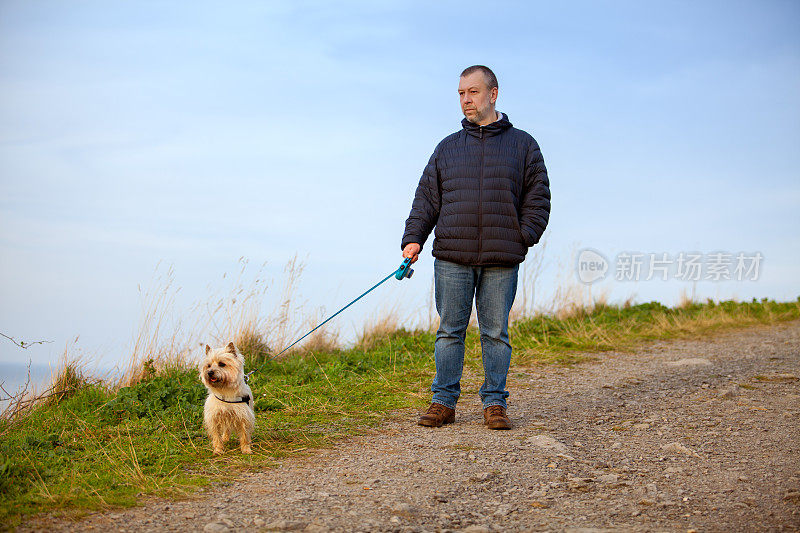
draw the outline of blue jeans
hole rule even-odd
[[[436,309],[440,316],[440,323],[435,342],[436,373],[431,389],[433,393],[432,401],[454,409],[459,398],[465,350],[464,342],[474,298],[477,310],[485,378],[479,392],[484,408],[494,405],[506,406],[506,399],[509,394],[505,389],[512,351],[508,334],[509,315],[516,293],[518,273],[518,265],[511,267],[489,266],[466,266],[435,258],[434,272]]]

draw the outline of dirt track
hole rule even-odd
[[[281,468],[249,475],[229,486],[214,488],[187,502],[154,501],[127,511],[93,514],[76,524],[48,519],[27,524],[21,530],[230,531],[296,530],[317,531],[689,531],[800,531],[800,352],[800,320],[779,325],[727,332],[699,341],[657,342],[635,354],[608,353],[571,369],[548,366],[511,370],[509,413],[516,428],[507,432],[485,430],[474,388],[462,397],[454,425],[432,430],[415,425],[416,413],[403,413],[371,435],[355,438],[306,458],[283,461]]]

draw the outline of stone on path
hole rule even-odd
[[[661,446],[661,449],[665,451],[670,452],[693,456],[694,457],[700,457],[696,452],[681,444],[677,442],[673,442]]]
[[[228,526],[221,522],[211,522],[206,525],[203,529],[204,533],[227,533],[229,530]]]
[[[776,373],[774,374],[764,375],[760,375],[755,377],[758,381],[779,382],[790,382],[797,381],[798,377],[793,374],[785,373]]]
[[[536,446],[544,451],[554,455],[561,454],[566,454],[568,450],[566,446],[552,437],[545,435],[536,435],[529,437],[525,440],[525,444]]]
[[[391,509],[394,515],[401,516],[409,517],[418,514],[419,510],[407,503],[401,503],[403,502],[394,504]]]
[[[297,531],[302,530],[306,528],[306,524],[302,522],[296,522],[285,520],[279,520],[268,524],[264,528],[264,530],[269,531]]]
[[[481,525],[471,525],[464,529],[460,530],[463,533],[490,533],[490,529],[488,527]]]
[[[707,366],[712,364],[708,359],[702,358],[686,358],[678,360],[665,363],[669,366]]]
[[[569,527],[564,530],[564,533],[612,533],[620,530],[616,529],[611,529],[592,527]]]

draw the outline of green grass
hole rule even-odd
[[[12,527],[27,515],[48,511],[72,515],[101,507],[134,505],[142,495],[180,497],[239,471],[268,469],[276,458],[299,454],[361,431],[388,418],[395,410],[421,407],[427,403],[434,364],[432,356],[434,333],[398,331],[372,341],[368,350],[357,348],[329,353],[294,354],[277,362],[267,359],[257,343],[244,349],[249,369],[259,368],[250,381],[256,400],[257,423],[252,456],[241,455],[233,442],[225,459],[214,458],[201,424],[205,392],[194,369],[173,369],[157,375],[151,371],[143,382],[114,391],[102,384],[84,381],[78,373],[70,373],[68,393],[54,397],[9,420],[0,420],[0,523]],[[538,363],[573,364],[605,350],[630,350],[648,340],[701,335],[719,329],[800,318],[800,297],[797,302],[781,303],[770,301],[705,303],[670,309],[656,303],[624,307],[601,306],[566,317],[541,316],[517,321],[511,329],[516,370]],[[468,331],[465,392],[477,390],[480,379],[480,349],[478,332]]]

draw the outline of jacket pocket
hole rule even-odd
[[[527,246],[525,234],[521,227],[521,225],[519,219],[515,217],[514,222],[518,238],[518,242],[519,242],[524,245]]]
[[[516,228],[519,234],[519,238],[521,243],[522,243],[527,247],[532,247],[535,243],[534,238],[529,236],[526,231],[523,230],[519,219],[515,219]]]

